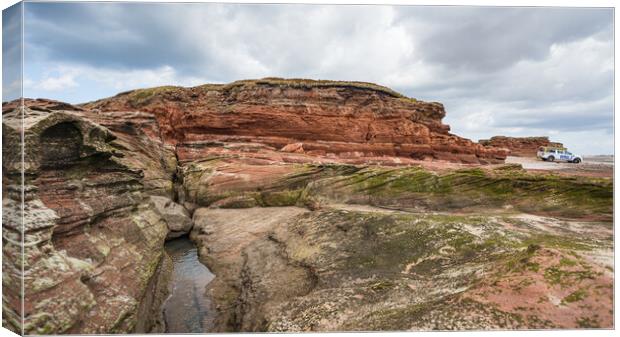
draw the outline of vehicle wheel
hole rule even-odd
[[[553,162],[555,160],[554,156],[549,156],[548,158],[547,156],[547,161]]]
[[[573,162],[574,163],[578,164],[579,162],[580,164],[581,160],[580,158],[575,158]]]

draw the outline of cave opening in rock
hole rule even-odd
[[[44,167],[59,167],[71,165],[77,161],[80,157],[80,150],[83,144],[83,138],[81,132],[75,124],[70,122],[63,122],[50,127],[43,132],[40,137],[41,165]]]

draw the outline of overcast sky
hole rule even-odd
[[[564,142],[571,150],[586,154],[613,153],[613,10],[580,8],[499,8],[463,7],[284,5],[79,3],[25,3],[25,49],[24,96],[43,97],[78,103],[113,95],[129,89],[169,84],[189,86],[271,76],[376,82],[418,99],[443,102],[447,111],[446,123],[451,125],[453,133],[475,140],[496,135],[521,136],[550,136],[552,140]],[[14,98],[15,92],[5,89],[2,100]],[[12,29],[5,13],[3,26],[6,34]],[[10,52],[4,44],[4,55]]]

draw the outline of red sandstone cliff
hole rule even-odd
[[[175,87],[162,87],[125,92],[112,97],[85,104],[83,108],[101,112],[120,111],[141,111],[151,113],[158,119],[164,143],[175,146],[180,160],[194,159],[204,156],[214,144],[247,143],[261,144],[278,149],[320,157],[358,158],[387,156],[420,159],[434,159],[470,163],[494,163],[503,161],[506,154],[503,149],[489,148],[449,133],[449,126],[441,123],[446,111],[440,103],[428,103],[405,97],[387,88],[368,83],[298,80],[265,79],[233,82],[225,85],[205,85],[191,88]]]
[[[552,146],[563,147],[563,143],[551,142],[548,137],[517,137],[495,136],[487,140],[480,140],[479,143],[488,148],[504,148],[510,150],[510,155],[522,157],[535,157],[539,147],[544,146]]]
[[[412,163],[413,159],[402,157],[379,157],[399,148],[403,155],[416,157],[418,152],[405,152],[402,147],[423,138],[430,158],[485,162],[487,157],[466,152],[481,146],[447,132],[440,104],[412,101],[379,86],[324,83],[295,85],[288,82],[282,86],[245,83],[238,88],[161,88],[136,91],[79,107],[50,100],[26,100],[24,110],[15,102],[3,105],[3,312],[5,327],[28,334],[163,332],[161,305],[169,285],[170,261],[163,249],[164,240],[186,233],[190,225],[202,259],[212,259],[217,276],[212,287],[222,332],[230,327],[228,319],[234,314],[234,330],[275,330],[388,330],[403,326],[428,330],[427,322],[448,318],[446,327],[453,327],[454,312],[464,313],[458,319],[472,329],[506,328],[506,317],[516,317],[510,328],[577,327],[584,318],[603,327],[612,326],[610,277],[604,268],[581,259],[579,273],[593,272],[597,276],[573,282],[569,287],[545,282],[544,273],[524,268],[528,274],[516,274],[514,268],[503,269],[521,254],[552,267],[575,253],[540,248],[558,241],[551,225],[549,236],[539,226],[528,236],[531,227],[520,217],[493,224],[499,210],[542,210],[572,217],[612,216],[612,184],[543,175],[535,179],[513,166],[505,166],[429,172],[416,166],[397,169],[372,166],[332,165],[294,165],[290,162],[368,163],[370,158],[396,165]],[[525,278],[534,280],[528,292],[554,295],[530,309],[546,313],[549,320],[526,321],[518,316],[531,299],[511,290]],[[432,215],[419,224],[419,213],[403,219],[404,215],[364,211],[363,205],[408,210],[475,212],[476,217]],[[281,209],[238,210],[225,214],[213,208],[292,206],[305,206],[314,213],[297,208],[283,212],[306,213],[303,218],[276,218]],[[316,305],[332,304],[335,299],[344,306],[347,325],[333,326],[331,313],[316,315]],[[554,300],[593,286],[604,289],[587,297],[593,307],[568,302],[559,307]],[[506,238],[488,246],[472,240],[471,226],[479,228],[480,211],[492,209],[481,237]],[[470,244],[452,249],[432,263],[435,269],[408,265],[448,246],[456,239]],[[477,308],[488,306],[494,311],[472,313],[472,307],[445,306],[436,311],[438,301],[452,301],[457,294],[457,303],[474,303]],[[489,268],[508,283],[486,282],[485,275],[469,272]],[[583,231],[570,233],[570,225],[560,239],[582,241]],[[350,282],[347,275],[367,275],[370,283]],[[506,303],[486,294],[512,299],[498,317],[497,307]],[[410,315],[412,300],[422,303],[420,315]],[[398,314],[399,320],[385,320],[385,309]],[[356,152],[337,151],[339,145],[357,147]],[[318,95],[313,99],[286,98],[289,91],[302,97]],[[600,237],[610,237],[606,223]],[[218,216],[226,221],[209,227]],[[251,87],[267,96],[253,96]],[[441,292],[428,292],[429,284]],[[217,160],[201,160],[216,154]],[[342,210],[330,207],[346,203]],[[359,123],[358,114],[369,124]],[[450,227],[446,233],[435,230]]]
[[[282,80],[262,80],[186,88],[168,87],[138,90],[79,106],[45,99],[25,99],[23,112],[18,101],[3,104],[3,218],[5,299],[4,317],[9,317],[11,330],[34,334],[57,333],[91,333],[160,331],[162,327],[159,306],[164,297],[169,261],[161,248],[165,240],[188,231],[180,219],[190,220],[179,204],[208,206],[218,191],[270,189],[283,176],[297,175],[295,163],[410,164],[416,159],[434,159],[468,163],[488,163],[504,160],[505,151],[483,146],[449,133],[449,126],[440,123],[445,114],[442,104],[419,102],[373,84]],[[199,160],[214,156],[225,158],[212,169],[225,174],[195,175]],[[25,209],[25,271],[20,271],[20,205],[23,200]],[[287,194],[276,191],[261,191],[260,200],[267,205],[279,205]],[[29,291],[23,298],[27,304],[21,313],[19,286],[22,280]],[[26,318],[22,327],[19,317],[23,314]]]
[[[169,202],[173,192],[173,176],[177,165],[173,154],[149,135],[148,130],[158,133],[155,119],[150,114],[124,113],[121,120],[111,115],[95,115],[78,107],[56,101],[25,99],[24,109],[19,109],[19,102],[3,103],[3,285],[3,325],[12,331],[27,334],[88,334],[164,331],[159,305],[165,300],[171,262],[162,249],[164,240],[175,235],[174,229],[181,221],[157,201]],[[26,291],[20,292],[22,284]]]

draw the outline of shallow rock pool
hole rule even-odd
[[[196,245],[186,236],[180,238],[169,241],[165,244],[165,250],[171,256],[173,263],[173,270],[170,285],[170,295],[163,305],[163,312],[166,325],[166,333],[203,333],[211,330],[215,316],[215,310],[205,287],[216,277],[207,267],[199,262]]]

